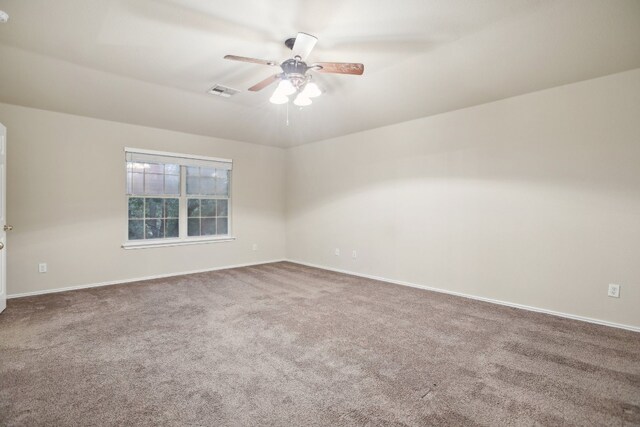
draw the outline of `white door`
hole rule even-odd
[[[7,251],[6,246],[6,231],[11,228],[6,223],[6,128],[0,123],[0,313],[6,308],[6,255]]]

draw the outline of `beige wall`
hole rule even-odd
[[[80,117],[8,105],[0,103],[0,122],[7,126],[8,156],[8,205],[7,219],[15,228],[8,236],[8,294],[14,294],[110,281],[212,268],[222,266],[281,259],[285,256],[284,195],[284,153],[281,149]],[[126,250],[120,247],[125,238],[127,213],[125,195],[124,146],[234,159],[233,184],[233,225],[237,241],[189,246]],[[48,273],[38,274],[38,262],[48,262]],[[252,251],[252,243],[258,243],[259,251]]]
[[[640,69],[493,103],[285,150],[0,104],[0,121],[8,127],[8,220],[15,227],[8,237],[8,292],[13,294],[287,258],[325,266],[633,326],[640,325],[640,145]],[[123,162],[123,146],[234,158],[234,242],[136,250],[121,250],[126,225]],[[607,283],[622,284],[620,300],[606,297]],[[49,273],[38,274],[37,263],[48,262]],[[251,251],[252,243],[259,243],[259,251]],[[334,248],[341,248],[341,257],[333,254]]]
[[[640,70],[636,70],[422,119],[293,148],[287,152],[287,249],[289,258],[328,267],[356,272],[633,326],[640,326]],[[607,283],[621,283],[621,299],[607,298]],[[334,256],[334,248],[340,248],[342,256]],[[358,258],[351,258],[351,250],[358,250]]]

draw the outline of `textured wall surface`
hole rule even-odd
[[[93,119],[15,106],[0,104],[0,120],[7,128],[8,164],[8,184],[7,219],[15,228],[8,236],[8,295],[88,284],[280,259],[285,256],[284,191],[284,153],[281,149]],[[185,246],[125,250],[120,247],[126,237],[127,222],[124,147],[130,147],[234,159],[232,188],[233,234],[237,237],[236,241]],[[48,273],[37,273],[40,262],[48,262]],[[252,243],[258,243],[259,251],[252,251]]]
[[[288,259],[488,298],[640,327],[640,84],[640,69],[543,91],[462,110],[288,149],[287,205]],[[607,298],[608,283],[621,283],[621,299]],[[334,248],[341,248],[341,256],[334,255]]]
[[[8,221],[15,227],[8,237],[8,292],[12,294],[212,268],[284,258],[461,293],[638,327],[640,318],[640,220],[640,69],[302,146],[286,150],[0,104],[0,121],[8,127]],[[229,158],[234,159],[233,212],[235,242],[136,250],[121,250],[126,228],[123,151],[125,146]],[[606,297],[607,283],[621,284],[621,299]],[[49,273],[37,273],[39,262],[48,262]],[[259,251],[250,250],[258,242]]]

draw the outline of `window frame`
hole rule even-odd
[[[233,212],[232,202],[233,160],[229,159],[202,156],[125,147],[125,160],[124,164],[125,174],[124,210],[127,214],[124,230],[124,243],[120,246],[124,249],[135,249],[213,243],[226,242],[236,240],[233,234],[233,222],[232,218]],[[172,163],[172,159],[183,159],[216,163],[230,163],[228,180],[227,213],[227,234],[223,235],[188,236],[188,215],[187,206],[189,198],[209,199],[221,198],[217,196],[187,195],[187,165],[180,163],[180,192],[179,196],[171,195],[134,195],[128,194],[127,181],[127,153],[165,157],[165,163]],[[179,198],[179,237],[173,238],[137,239],[129,240],[129,218],[128,209],[130,197],[153,198]],[[209,167],[216,168],[213,164]]]

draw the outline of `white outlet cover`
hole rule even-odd
[[[616,298],[619,298],[620,296],[620,285],[616,284],[609,284],[608,291],[608,296]]]
[[[340,255],[340,251],[337,247],[334,252],[336,256],[339,256]]]

